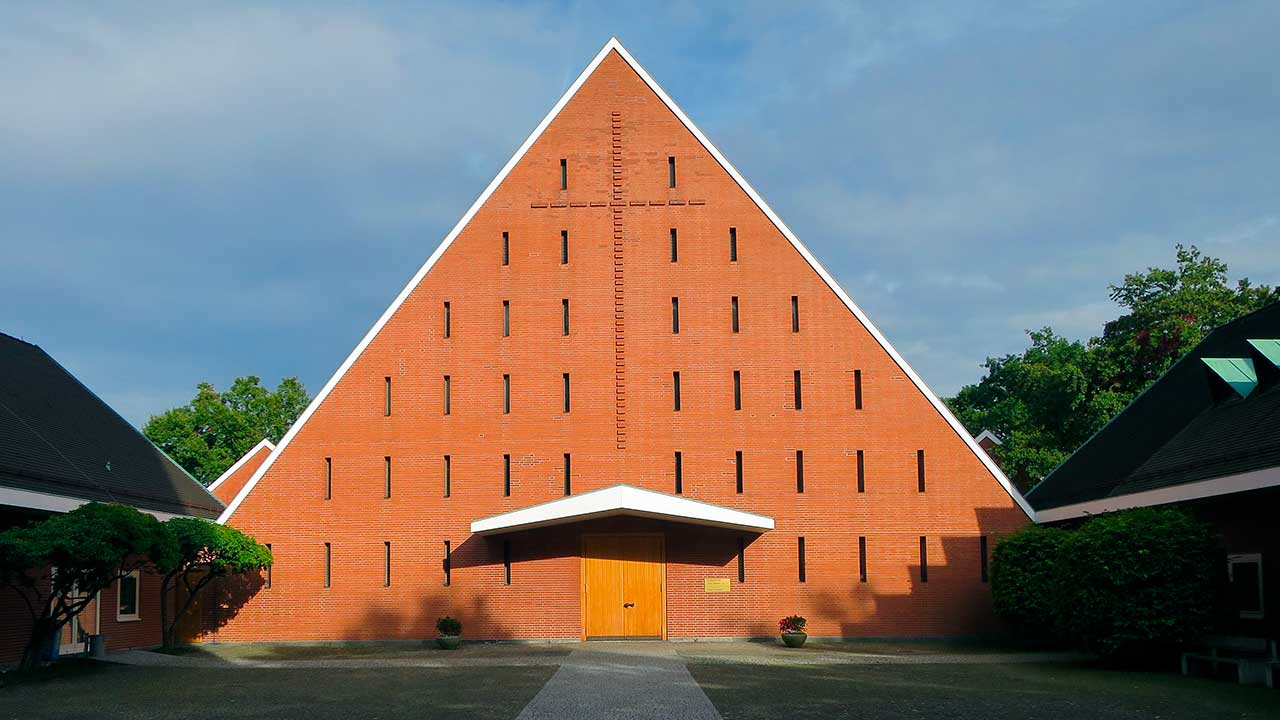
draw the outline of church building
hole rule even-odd
[[[468,639],[719,638],[775,635],[780,616],[803,614],[814,637],[971,637],[992,625],[987,559],[998,538],[1028,524],[1031,511],[993,462],[799,239],[619,42],[610,39],[397,296],[285,436],[226,480],[227,507],[219,519],[270,545],[275,565],[237,599],[204,609],[206,640],[279,641],[429,638],[444,614],[461,619]]]

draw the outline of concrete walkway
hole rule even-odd
[[[685,720],[719,720],[721,716],[690,674],[682,658],[669,643],[593,643],[586,647],[573,651],[543,688],[518,715],[517,720],[567,720],[573,718],[612,718],[632,720],[662,719]]]

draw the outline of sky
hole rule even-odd
[[[945,396],[981,378],[983,359],[1024,349],[1025,330],[1049,325],[1070,338],[1087,338],[1117,314],[1106,289],[1130,271],[1173,264],[1175,243],[1195,244],[1257,283],[1280,284],[1280,2],[941,2],[500,4],[474,0],[462,3],[6,3],[0,6],[0,330],[40,345],[134,424],[189,400],[201,380],[225,388],[237,375],[259,375],[268,386],[294,374],[316,393],[603,43],[614,34],[765,198],[935,391]]]

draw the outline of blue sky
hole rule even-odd
[[[690,3],[596,4],[207,4],[5,3],[0,19],[0,330],[39,343],[134,423],[191,397],[196,383],[256,373],[270,384],[295,373],[315,393],[600,46],[614,33],[775,208],[935,390],[946,395],[979,378],[983,358],[1022,349],[1025,329],[1051,325],[1070,337],[1087,337],[1114,313],[1105,287],[1142,266],[1172,263],[1174,243],[1195,243],[1257,282],[1280,283],[1280,4],[1272,2],[1045,2],[827,3],[804,7],[772,2],[693,7]]]

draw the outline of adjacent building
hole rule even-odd
[[[1217,526],[1228,549],[1233,608],[1228,631],[1243,636],[1280,638],[1280,591],[1274,583],[1280,576],[1280,544],[1276,530],[1280,499],[1280,311],[1279,302],[1217,328],[1026,496],[1042,523],[1069,523],[1108,511],[1147,506],[1180,506]]]
[[[226,641],[423,638],[443,614],[460,618],[470,638],[688,638],[772,636],[779,617],[799,613],[818,636],[962,636],[978,634],[991,623],[986,560],[996,538],[1028,524],[1030,511],[995,465],[788,227],[615,39],[601,50],[377,321],[281,441],[229,501],[220,519],[270,545],[276,561],[263,586],[234,609],[208,608],[207,638]]]
[[[41,348],[0,332],[0,530],[39,520],[93,501],[127,504],[164,520],[178,515],[214,519],[225,509],[221,503]],[[61,631],[60,650],[63,654],[84,652],[87,634],[107,634],[107,649],[114,650],[160,645],[159,578],[140,571],[115,584]],[[17,593],[0,592],[0,665],[18,661],[30,633],[30,614]]]

